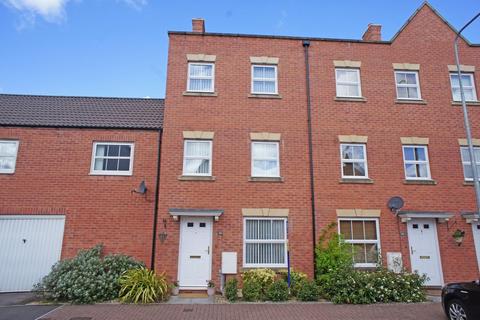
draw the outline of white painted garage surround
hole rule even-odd
[[[46,216],[24,215],[0,216],[0,292],[11,292],[28,291],[32,290],[34,284],[41,280],[41,278],[49,273],[53,264],[60,260],[61,253],[65,220],[64,216],[56,215]]]

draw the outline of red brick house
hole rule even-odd
[[[381,254],[383,264],[393,266],[393,262],[428,275],[428,285],[436,287],[453,280],[466,280],[478,277],[480,246],[479,216],[468,213],[475,211],[470,162],[463,148],[465,141],[453,49],[454,30],[429,4],[423,4],[391,40],[381,40],[381,26],[369,25],[361,40],[311,38],[213,33],[206,32],[203,19],[194,19],[192,32],[170,32],[165,117],[160,181],[159,230],[164,235],[157,247],[156,267],[179,279],[180,286],[188,289],[203,288],[211,278],[218,286],[223,274],[238,273],[249,268],[266,267],[286,269],[288,248],[293,269],[313,274],[313,245],[321,230],[333,221],[354,250],[356,267],[373,268]],[[462,80],[467,89],[474,136],[480,138],[480,116],[474,106],[479,105],[476,89],[479,85],[480,49],[463,38],[460,45]],[[406,204],[396,215],[389,210],[387,203],[392,196],[401,196]],[[452,236],[456,228],[466,232],[460,247]],[[309,120],[312,143],[309,147]]]
[[[0,291],[25,291],[50,270],[51,265],[61,257],[66,258],[74,256],[80,248],[88,248],[100,243],[104,244],[106,253],[117,252],[129,254],[150,264],[157,178],[157,162],[163,116],[163,99],[97,98],[6,95],[1,94],[0,102]],[[146,193],[131,192],[138,188],[141,181],[145,181]]]
[[[280,271],[290,266],[314,276],[314,246],[322,229],[334,222],[353,250],[357,268],[373,268],[380,261],[392,268],[403,267],[429,275],[429,286],[478,277],[480,261],[480,230],[472,183],[471,165],[464,149],[465,141],[453,49],[454,29],[429,5],[424,3],[390,41],[381,39],[381,25],[369,25],[361,40],[213,33],[206,32],[203,19],[194,19],[192,32],[170,32],[165,110],[160,99],[89,98],[0,95],[0,226],[16,235],[15,230],[43,228],[35,222],[10,224],[9,220],[43,218],[49,235],[57,240],[52,260],[74,255],[77,250],[103,241],[107,252],[120,252],[134,256],[166,273],[184,289],[204,289],[210,279],[219,287],[226,275],[235,276],[250,268],[269,267]],[[480,149],[480,115],[476,109],[478,102],[480,48],[462,37],[460,47],[462,80],[468,100],[475,145]],[[404,199],[404,206],[393,214],[386,203],[395,195]],[[456,229],[466,232],[460,246],[452,236]],[[0,265],[14,261],[0,250]],[[17,247],[30,243],[29,239],[16,236]],[[139,192],[142,180],[148,189],[145,194]]]

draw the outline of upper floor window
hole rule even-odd
[[[413,146],[403,146],[404,167],[405,171],[405,176],[407,180],[427,180],[431,179],[429,164],[428,153],[427,146],[411,145]]]
[[[476,93],[474,80],[473,73],[461,73],[461,79],[463,87],[466,102],[467,101],[477,101],[477,97]],[[450,75],[452,94],[454,101],[461,101],[460,85],[459,78],[457,73],[451,73]]]
[[[16,162],[18,147],[19,142],[14,140],[0,140],[0,173],[14,173],[15,171]]]
[[[184,145],[183,175],[196,176],[212,176],[212,140],[185,140]]]
[[[244,266],[255,267],[285,267],[287,264],[287,220],[284,218],[244,218]]]
[[[188,76],[187,91],[196,92],[214,92],[214,63],[188,63]]]
[[[464,175],[464,179],[466,180],[473,181],[473,171],[471,163],[469,150],[468,147],[462,147],[460,148],[461,154],[461,159],[463,167]],[[480,147],[474,147],[475,159],[477,167],[477,172],[480,172]]]
[[[339,221],[339,234],[343,237],[344,241],[352,246],[352,250],[355,267],[374,267],[378,264],[380,249],[378,219],[372,219],[341,218]]]
[[[336,76],[336,93],[337,97],[345,97],[360,98],[362,95],[361,90],[360,77],[360,73],[359,69],[355,69],[347,68],[343,69],[341,68],[335,68]]]
[[[131,175],[132,173],[133,165],[134,143],[106,142],[95,142],[93,146],[93,152],[91,168],[91,174],[104,175]]]
[[[368,171],[366,153],[366,148],[365,144],[340,144],[341,152],[341,158],[342,174],[342,178],[368,178]]]
[[[253,94],[278,94],[277,77],[277,66],[261,65],[252,65],[252,85],[251,89]]]
[[[414,71],[395,71],[396,88],[397,94],[397,98],[400,99],[421,100],[421,96],[419,82],[418,72]]]
[[[279,158],[279,142],[252,142],[252,177],[280,177]]]

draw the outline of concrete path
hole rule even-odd
[[[362,305],[334,305],[329,303],[281,304],[269,304],[232,304],[188,305],[161,304],[147,305],[119,305],[115,304],[91,305],[64,305],[51,313],[43,320],[68,320],[72,319],[93,320],[133,320],[147,320],[162,319],[175,320],[180,319],[191,320],[222,320],[226,319],[239,320],[254,320],[258,319],[265,320],[329,320],[333,319],[348,320],[446,320],[439,303],[406,304]]]

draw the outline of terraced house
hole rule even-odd
[[[6,122],[2,116],[0,159],[5,174],[0,174],[0,226],[12,234],[32,215],[61,215],[62,233],[55,258],[71,256],[78,248],[104,241],[107,251],[128,253],[164,271],[184,289],[205,289],[210,279],[219,287],[227,275],[234,276],[249,268],[269,267],[279,270],[289,266],[314,276],[314,246],[322,229],[333,222],[354,251],[354,261],[357,268],[373,268],[380,262],[392,268],[405,268],[429,275],[428,285],[435,287],[454,280],[469,280],[478,276],[480,263],[480,232],[472,182],[472,166],[466,151],[458,82],[464,83],[476,146],[480,149],[480,114],[476,111],[480,48],[462,37],[460,44],[462,78],[457,77],[452,43],[456,32],[427,2],[418,9],[391,40],[382,40],[380,25],[369,25],[361,40],[213,33],[207,33],[203,19],[193,19],[191,32],[170,31],[165,111],[161,100],[96,99],[1,96],[1,109],[7,108],[14,120]],[[75,104],[87,105],[88,125],[46,125],[43,129],[22,120],[31,116],[34,121],[44,112],[55,122],[79,121],[70,111]],[[393,213],[386,204],[394,195],[404,199],[404,206]],[[466,232],[460,245],[452,236],[457,229]],[[0,258],[11,265],[15,262],[5,255]],[[160,160],[159,184],[155,167]],[[5,280],[0,280],[0,291],[5,289]],[[37,100],[46,99],[48,103],[36,105]],[[14,249],[19,254],[25,242]],[[159,185],[158,202],[155,190]]]

